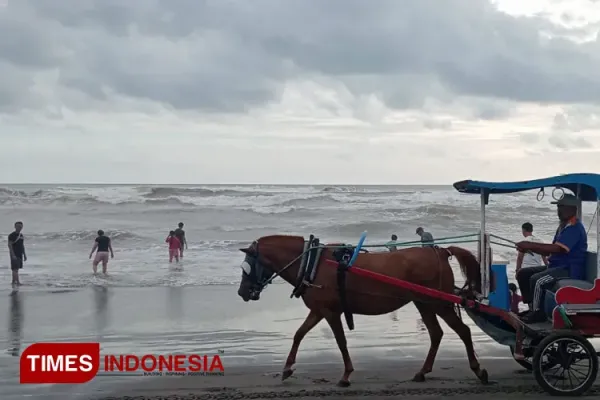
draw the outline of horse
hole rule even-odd
[[[464,343],[470,367],[482,383],[488,383],[488,372],[481,367],[475,353],[470,330],[460,317],[454,304],[413,292],[388,284],[349,273],[346,278],[346,307],[352,314],[367,315],[380,315],[390,313],[413,301],[430,335],[430,347],[424,363],[413,379],[416,383],[425,381],[425,375],[431,372],[443,334],[437,317],[442,318]],[[446,248],[434,247],[416,247],[403,249],[393,252],[360,253],[354,263],[361,268],[452,294],[454,290],[454,275],[448,260],[453,255],[458,261],[470,291],[481,292],[481,280],[479,263],[471,251],[458,247],[451,246]],[[293,337],[293,343],[282,371],[282,381],[292,376],[299,346],[305,335],[324,319],[329,324],[343,358],[344,372],[337,385],[341,387],[351,386],[349,378],[354,370],[349,353],[341,316],[344,311],[337,285],[337,271],[335,267],[327,265],[327,260],[334,260],[334,250],[326,244],[317,265],[315,278],[300,296],[310,312]],[[302,257],[305,252],[305,240],[302,236],[271,235],[261,237],[246,248],[239,249],[245,254],[238,294],[244,302],[260,300],[260,291],[277,275],[292,285],[296,285]]]

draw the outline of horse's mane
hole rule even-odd
[[[295,244],[300,242],[304,243],[305,240],[303,236],[294,235],[278,234],[272,235],[264,236],[258,239],[259,248],[261,245],[266,246],[272,246],[278,242],[282,243],[291,243]]]
[[[280,240],[285,241],[293,240],[298,241],[302,240],[303,242],[305,237],[296,235],[280,234],[273,234],[275,235],[270,235],[264,236],[258,239],[259,242],[262,243],[276,241]]]

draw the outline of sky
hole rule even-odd
[[[519,0],[99,0],[0,0],[0,183],[234,183],[445,184],[463,179],[496,180],[521,180],[573,172],[600,172],[600,0]]]

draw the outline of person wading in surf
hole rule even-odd
[[[169,246],[169,261],[171,264],[174,258],[175,258],[176,262],[179,262],[179,255],[181,248],[181,243],[177,236],[175,231],[170,231],[168,236],[165,241]]]
[[[434,247],[434,239],[431,233],[424,231],[423,227],[418,227],[416,230],[416,234],[420,236],[421,237],[422,247]]]
[[[183,254],[184,244],[185,246],[186,251],[188,247],[187,245],[187,241],[185,236],[185,232],[183,229],[184,224],[185,223],[181,222],[178,224],[178,228],[173,232],[179,241],[180,244],[179,255],[180,258],[183,258]]]
[[[102,270],[103,274],[107,274],[107,267],[109,259],[109,251],[110,253],[110,258],[114,258],[114,255],[111,243],[111,239],[105,235],[103,230],[98,230],[98,235],[89,256],[90,260],[94,252],[96,251],[96,255],[92,264],[93,268],[93,273],[96,274],[97,272],[97,267],[100,262],[102,262]]]
[[[391,240],[390,241],[386,243],[386,247],[388,248],[390,252],[397,251],[397,242],[398,238],[396,234],[392,234],[391,236]],[[393,310],[391,314],[391,318],[394,322],[398,320],[398,314],[397,310]]]
[[[387,247],[390,252],[393,251],[397,251],[397,240],[398,238],[396,234],[392,234],[391,236],[391,240],[387,242],[385,246]]]
[[[14,224],[15,231],[8,236],[8,245],[11,262],[12,280],[12,286],[21,285],[19,278],[19,269],[23,269],[23,262],[27,260],[24,244],[24,238],[21,232],[23,227],[23,223],[19,221]]]

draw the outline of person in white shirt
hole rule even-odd
[[[548,264],[547,257],[536,254],[531,252],[527,253],[519,252],[518,254],[516,266],[516,273],[522,268],[533,267],[538,267],[543,265],[547,266]],[[522,225],[522,233],[525,238],[525,241],[540,243],[545,243],[540,239],[533,235],[533,227],[531,223],[527,222]]]

